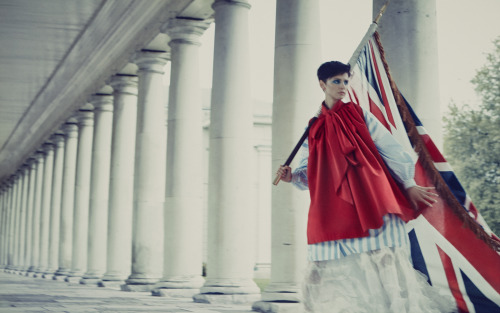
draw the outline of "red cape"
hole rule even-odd
[[[411,207],[402,191],[392,177],[376,148],[366,125],[361,108],[353,103],[346,104],[338,101],[331,110],[323,106],[322,112],[318,119],[310,128],[309,137],[308,182],[311,199],[307,231],[309,244],[340,239],[364,237],[369,235],[368,230],[380,228],[383,224],[383,216],[389,213],[397,214],[405,221],[415,218],[417,214]]]

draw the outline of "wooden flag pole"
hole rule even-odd
[[[385,11],[388,5],[391,0],[387,0],[380,10],[377,16],[370,26],[348,63],[352,68],[357,61],[357,60],[362,50],[368,41],[374,34],[378,27],[378,23],[380,19]],[[312,125],[320,114],[321,112],[321,106],[317,113],[315,118],[313,118],[306,129],[298,142],[287,159],[283,166],[289,166],[303,143],[308,136],[309,130]],[[273,185],[278,185],[279,181],[281,180],[281,176],[278,173],[273,181]]]

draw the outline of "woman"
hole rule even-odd
[[[325,94],[321,115],[311,126],[308,139],[302,146],[302,158],[296,171],[285,165],[278,170],[281,180],[292,183],[300,189],[309,189],[311,198],[307,228],[309,264],[303,287],[305,308],[308,312],[452,312],[454,308],[451,299],[441,296],[428,284],[424,275],[414,270],[409,257],[405,223],[418,215],[418,207],[432,206],[437,196],[431,187],[417,186],[414,179],[414,162],[387,130],[371,113],[352,103],[341,102],[346,94],[350,76],[350,66],[336,61],[323,63],[318,70],[319,84]]]

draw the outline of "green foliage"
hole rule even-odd
[[[476,90],[481,97],[482,102],[477,109],[469,106],[459,107],[454,103],[450,103],[450,114],[445,120],[445,134],[444,151],[461,183],[465,189],[491,229],[498,235],[500,234],[500,37],[494,41],[495,50],[487,56],[487,63],[480,69],[472,80]]]

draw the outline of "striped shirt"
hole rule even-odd
[[[382,227],[378,229],[369,230],[369,236],[360,238],[344,239],[317,243],[308,245],[308,260],[315,261],[335,260],[353,254],[366,252],[380,249],[386,247],[408,247],[408,240],[404,222],[397,215],[389,214],[383,217],[384,223]],[[393,137],[387,129],[369,112],[363,109],[365,121],[371,136],[381,156],[388,167],[395,180],[402,184],[406,189],[416,185],[414,178],[414,160]],[[307,176],[308,152],[308,145],[307,140],[302,144],[299,166],[293,171],[292,182],[296,187],[302,190],[308,190]]]

